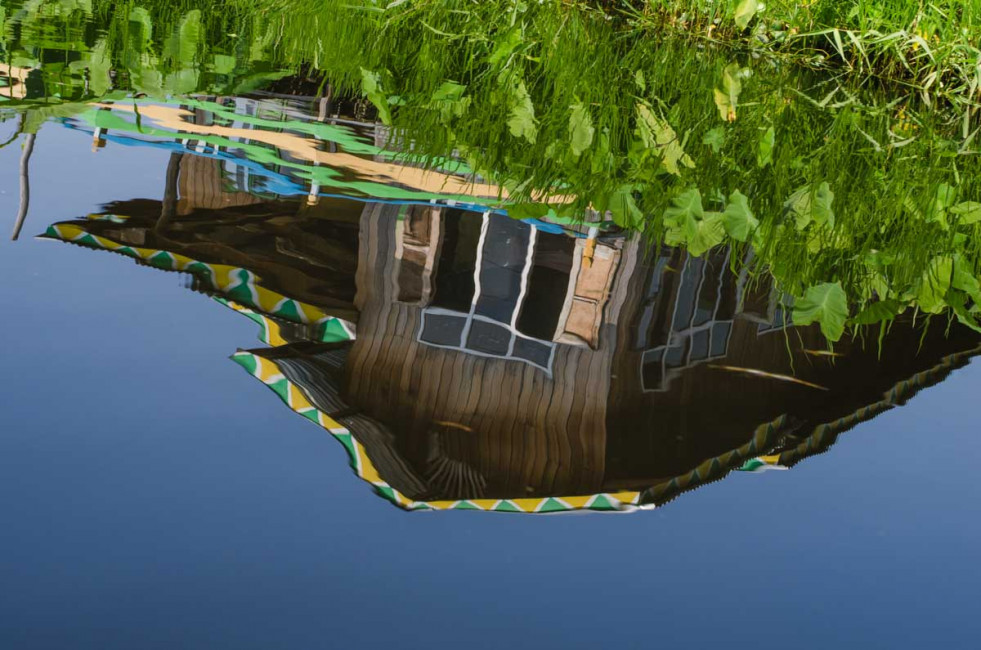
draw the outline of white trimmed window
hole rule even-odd
[[[517,360],[551,372],[555,346],[553,342],[531,337],[519,330],[519,320],[528,300],[529,277],[532,270],[539,230],[516,220],[486,212],[478,222],[473,216],[457,221],[463,227],[475,227],[479,223],[480,229],[474,259],[462,259],[456,268],[440,268],[437,273],[437,286],[433,301],[423,311],[417,340],[431,346],[465,351],[476,355]],[[461,246],[461,258],[468,254],[465,246]],[[439,287],[440,277],[445,283],[443,289]]]
[[[686,257],[681,273],[680,284],[676,293],[670,322],[671,326],[663,343],[644,351],[642,359],[642,383],[645,391],[663,391],[669,389],[671,379],[681,369],[726,356],[733,327],[732,310],[724,307],[727,291],[724,285],[728,271],[728,253],[716,269],[707,258]],[[657,263],[655,272],[664,272],[665,265]]]

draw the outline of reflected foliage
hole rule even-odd
[[[198,92],[235,94],[248,91],[285,75],[268,57],[271,31],[264,29],[257,15],[231,3],[188,0],[173,2],[101,2],[97,0],[34,1],[6,3],[0,9],[0,56],[8,69],[27,71],[21,78],[12,74],[5,79],[6,92],[1,93],[7,105],[63,105],[33,114],[34,127],[47,116],[62,114],[70,110],[66,104],[110,97],[121,98],[133,93],[158,97]]]
[[[319,22],[311,15],[301,23],[300,43],[314,43],[313,30],[340,47],[304,49],[336,83],[361,91],[378,106],[380,116],[406,132],[419,152],[460,151],[475,169],[509,189],[513,216],[597,214],[623,228],[638,229],[698,254],[725,243],[753,246],[757,274],[772,274],[787,294],[801,300],[836,283],[847,298],[848,308],[818,312],[829,333],[838,333],[842,316],[854,326],[910,307],[929,314],[947,313],[977,328],[979,186],[974,137],[978,125],[974,110],[896,85],[869,83],[863,75],[832,76],[776,58],[747,53],[634,30],[599,12],[559,10],[555,4],[512,3],[507,12],[491,2],[450,12],[442,3],[413,3],[353,12],[323,1],[344,19]],[[546,205],[538,199],[571,195],[576,199]],[[361,54],[356,60],[344,54],[354,48]]]
[[[263,0],[256,5],[239,2],[127,3],[63,0],[6,4],[2,16],[2,55],[9,68],[6,104],[31,105],[21,129],[32,133],[45,118],[77,112],[84,101],[130,95],[238,94],[305,65],[316,70],[335,93],[364,96],[391,131],[390,144],[436,167],[453,151],[481,176],[504,188],[499,202],[513,217],[594,222],[599,227],[643,231],[654,240],[685,246],[696,256],[726,244],[748,252],[751,278],[773,278],[797,318],[819,322],[832,341],[848,328],[889,321],[906,309],[949,317],[979,328],[981,187],[975,139],[979,123],[970,99],[977,90],[962,64],[973,46],[965,42],[928,85],[929,66],[919,58],[902,54],[915,83],[896,74],[864,74],[855,66],[857,35],[906,20],[905,9],[877,16],[864,9],[842,13],[821,2],[784,20],[814,27],[805,44],[835,37],[813,31],[833,19],[849,29],[836,35],[851,44],[837,53],[838,67],[809,64],[779,48],[738,47],[744,35],[775,31],[760,6],[692,4],[691,26],[715,17],[732,38],[697,42],[663,26],[665,8],[657,3],[626,3],[614,10],[603,3],[528,3],[360,2]],[[863,64],[882,71],[894,65],[863,50]],[[955,11],[952,24],[972,34],[971,16]],[[923,49],[918,34],[895,47]],[[938,23],[927,36],[932,40],[947,28]]]

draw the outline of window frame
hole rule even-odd
[[[705,284],[707,265],[704,260],[702,270],[694,293],[691,314],[686,328],[675,331],[672,326],[678,315],[681,293],[685,288],[685,273],[691,265],[692,256],[686,257],[681,273],[682,279],[675,297],[671,315],[672,328],[669,333],[667,343],[642,351],[639,367],[640,382],[643,392],[665,392],[669,390],[674,374],[680,370],[725,357],[734,328],[734,319],[717,320],[724,294],[722,290],[724,275],[728,269],[729,253],[728,251],[718,273],[718,278],[720,290],[716,296],[711,316],[701,325],[692,325],[698,310],[698,299]],[[691,342],[695,336],[704,331],[708,332],[708,353],[705,358],[692,360],[693,347]],[[718,324],[730,324],[725,339],[724,352],[720,355],[713,355],[714,330]],[[648,387],[644,380],[644,368],[650,363],[661,363],[661,379],[657,387]],[[668,351],[677,347],[684,344],[684,362],[677,366],[667,367]],[[662,353],[659,361],[647,360],[658,352]]]
[[[538,229],[532,225],[528,224],[530,230],[521,275],[519,293],[509,322],[505,323],[476,313],[477,304],[481,296],[480,276],[483,269],[484,249],[489,233],[492,215],[492,211],[484,211],[482,215],[482,223],[477,245],[474,273],[474,293],[467,313],[434,306],[423,307],[421,320],[416,339],[419,343],[438,348],[456,350],[483,357],[518,361],[542,370],[551,376],[556,346],[555,341],[546,341],[528,336],[518,331],[517,323],[527,295],[529,280],[533,264],[537,240]],[[507,330],[509,334],[508,347],[506,354],[496,354],[480,351],[467,346],[468,337],[475,321],[490,324]],[[422,339],[429,315],[464,319],[465,323],[460,335],[458,345],[449,345],[436,343]],[[548,360],[545,366],[514,354],[515,346],[518,339],[522,339],[546,346],[549,350]]]

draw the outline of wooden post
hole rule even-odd
[[[11,239],[16,242],[25,222],[28,211],[30,198],[29,167],[30,158],[33,152],[36,136],[34,133],[26,135],[24,146],[20,162],[20,204]]]
[[[154,232],[161,232],[165,229],[176,214],[176,210],[178,199],[178,183],[180,175],[180,167],[184,154],[173,152],[169,160],[165,178],[165,185],[160,218],[159,218],[154,227]]]

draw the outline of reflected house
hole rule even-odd
[[[289,407],[327,429],[348,448],[354,470],[390,500],[408,509],[462,508],[511,511],[618,510],[661,502],[737,469],[766,465],[789,466],[830,446],[844,430],[904,401],[921,388],[939,381],[979,351],[978,337],[962,329],[926,328],[900,321],[884,339],[881,357],[875,342],[845,339],[831,356],[816,327],[783,329],[786,317],[769,285],[730,270],[729,250],[718,250],[696,259],[670,247],[654,250],[637,238],[611,235],[589,238],[586,229],[512,220],[497,213],[430,203],[361,202],[321,197],[317,202],[258,196],[221,158],[194,155],[187,149],[173,159],[164,201],[129,201],[108,205],[104,215],[52,225],[47,236],[119,252],[159,267],[191,273],[193,287],[210,293],[262,325],[262,338],[271,346],[237,352],[232,358],[277,393]],[[239,283],[215,281],[237,275]]]

